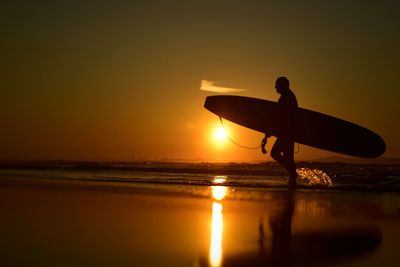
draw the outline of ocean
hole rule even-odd
[[[262,188],[267,189],[284,188],[287,181],[287,173],[279,164],[267,162],[263,163],[189,163],[155,162],[148,162],[118,163],[68,162],[50,162],[15,164],[3,164],[0,168],[0,180],[41,180],[64,181],[97,182],[110,182],[117,184],[167,185],[184,186],[209,186],[216,185],[243,188]],[[400,192],[400,164],[365,164],[331,163],[299,162],[297,166],[298,177],[297,181],[299,189],[367,191],[392,192]]]

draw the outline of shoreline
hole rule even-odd
[[[153,189],[156,194],[163,193],[172,195],[179,194],[185,196],[188,190],[190,196],[198,196],[203,197],[203,191],[216,186],[220,186],[228,188],[232,190],[240,190],[250,192],[255,191],[276,192],[287,191],[299,192],[344,193],[352,193],[391,194],[400,195],[399,188],[381,187],[377,186],[373,187],[369,185],[349,186],[344,185],[329,187],[322,185],[299,185],[294,189],[289,189],[285,183],[274,185],[246,185],[227,182],[216,184],[211,181],[203,182],[192,182],[188,183],[165,181],[152,181],[154,180],[138,181],[137,179],[121,178],[117,179],[113,178],[59,178],[3,177],[0,176],[0,187],[22,187],[43,188],[63,190],[95,190],[130,193],[140,193],[143,189],[145,193],[151,193]]]
[[[56,266],[85,265],[108,266],[228,266],[239,262],[246,266],[259,266],[276,262],[275,266],[282,266],[288,258],[294,265],[323,263],[328,266],[340,263],[344,266],[375,266],[379,263],[385,266],[396,266],[398,251],[396,243],[400,235],[397,225],[400,221],[400,195],[369,192],[354,192],[310,190],[298,190],[233,187],[221,185],[207,186],[194,186],[97,182],[61,181],[18,179],[0,179],[0,201],[3,213],[0,223],[0,233],[2,237],[0,255],[5,263],[14,266]]]

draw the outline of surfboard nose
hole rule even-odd
[[[230,103],[229,102],[229,96],[222,95],[219,95],[215,96],[207,96],[204,104],[204,108],[205,108],[211,112],[219,116],[222,116],[221,111],[223,114],[223,112]]]
[[[217,106],[215,104],[215,96],[208,96],[208,98],[207,96],[204,104],[204,108],[205,108],[210,111],[214,113],[213,111],[213,107]]]

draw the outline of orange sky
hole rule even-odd
[[[397,75],[400,71],[400,39],[399,4],[395,1],[364,1],[362,5],[339,1],[328,4],[318,1],[284,4],[279,1],[203,1],[187,3],[180,1],[114,1],[104,5],[94,1],[59,3],[49,2],[40,6],[35,3],[14,3],[0,4],[5,22],[0,26],[3,32],[0,91],[0,118],[2,125],[0,140],[0,159],[100,160],[165,159],[220,161],[244,161],[271,159],[257,151],[244,150],[228,143],[221,147],[216,146],[211,137],[218,118],[203,108],[205,97],[213,93],[200,91],[201,80],[217,81],[223,86],[249,89],[237,94],[273,100],[279,99],[274,87],[275,78],[283,74],[289,78],[300,106],[351,121],[375,131],[385,139],[387,146],[385,157],[399,157],[400,145],[398,119],[400,109],[398,104],[400,83]],[[231,136],[240,143],[251,146],[258,146],[263,135],[227,123]],[[333,154],[301,146],[296,159],[312,159]]]

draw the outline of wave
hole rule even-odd
[[[225,177],[218,185],[234,187],[265,188],[286,188],[287,174],[281,166],[275,163],[183,163],[151,162],[139,162],[137,163],[108,163],[104,164],[86,163],[42,163],[1,166],[0,171],[0,178],[19,179],[38,179],[95,182],[108,182],[129,184],[152,184],[197,186],[213,186],[218,177]],[[308,163],[304,162],[298,164],[297,170],[299,174],[298,183],[300,189],[341,190],[400,192],[400,165],[387,165],[328,163]]]

